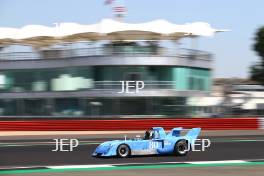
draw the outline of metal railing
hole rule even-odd
[[[144,89],[175,89],[176,82],[174,81],[144,81]],[[94,88],[95,89],[99,90],[102,89],[114,90],[115,89],[121,89],[122,87],[122,83],[119,81],[95,81]],[[136,83],[131,83],[130,85],[135,87],[136,85]]]
[[[2,84],[0,90],[0,92],[5,93],[14,92],[18,93],[19,92],[46,92],[65,91],[69,91],[90,90],[113,90],[118,91],[116,90],[122,89],[122,83],[119,81],[93,81],[91,85],[89,87],[70,90],[66,88],[64,89],[66,90],[60,89],[62,90],[54,90],[52,84],[49,82],[42,82],[40,86],[36,86],[35,82],[18,84]],[[149,90],[154,89],[158,89],[175,90],[176,82],[174,81],[144,81],[144,89],[148,89]],[[131,83],[130,86],[136,86],[136,83]]]
[[[183,48],[179,49],[170,49],[159,47],[155,49],[148,47],[140,47],[136,48],[130,47],[117,47],[113,48],[103,47],[95,47],[91,48],[87,48],[65,49],[60,49],[40,50],[37,52],[0,52],[0,61],[11,60],[30,60],[35,59],[33,60],[44,59],[54,59],[78,57],[93,56],[108,56],[112,55],[129,56],[163,56],[184,57],[193,59],[197,59],[210,60],[211,58],[211,54],[207,52],[203,51]]]

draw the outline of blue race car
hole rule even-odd
[[[124,139],[125,140],[120,140],[108,141],[101,144],[97,147],[92,155],[93,156],[97,157],[118,156],[123,158],[128,157],[134,155],[143,155],[166,154],[174,154],[180,156],[185,156],[188,152],[195,139],[197,138],[202,128],[193,128],[188,131],[185,135],[180,135],[183,131],[183,127],[173,128],[167,135],[162,127],[154,127],[144,133],[146,134],[142,140],[140,137],[133,139],[128,140]]]

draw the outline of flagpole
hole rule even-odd
[[[113,14],[113,18],[118,21],[122,22],[124,19],[124,17],[126,13],[125,0],[105,0],[105,5],[107,5],[111,6],[111,7]]]

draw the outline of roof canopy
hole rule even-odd
[[[87,25],[83,25],[75,23],[61,23],[55,27],[51,27],[39,25],[28,25],[21,28],[12,28],[0,27],[0,44],[3,45],[17,44],[18,43],[24,44],[28,44],[39,47],[46,46],[61,42],[70,42],[88,40],[94,41],[99,40],[176,40],[182,37],[191,36],[213,36],[217,32],[226,31],[224,30],[218,30],[211,27],[208,23],[200,22],[190,23],[182,25],[173,24],[165,20],[157,20],[145,23],[140,23],[136,24],[126,23],[121,22],[110,19],[104,19],[100,22],[95,24]]]

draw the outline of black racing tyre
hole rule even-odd
[[[131,151],[128,145],[124,144],[122,144],[118,146],[117,151],[117,155],[122,158],[125,158],[130,156],[131,152]]]
[[[174,150],[174,154],[178,156],[183,156],[187,155],[188,151],[189,153],[188,148],[188,142],[186,140],[182,139],[183,140],[179,140],[175,145]]]

